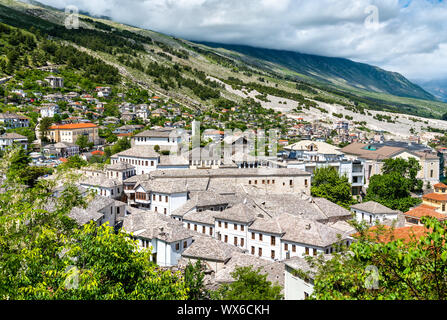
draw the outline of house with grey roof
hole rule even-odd
[[[389,221],[398,220],[399,214],[402,214],[402,212],[397,210],[393,210],[379,203],[372,201],[362,203],[351,206],[351,209],[355,216],[357,221],[361,222],[365,221],[371,225],[378,223],[383,224],[388,220]]]
[[[22,135],[15,133],[6,133],[2,135],[0,135],[0,150],[4,150],[9,147],[13,145],[18,145],[22,146],[26,151],[28,147],[28,138]]]
[[[138,241],[139,249],[150,249],[152,255],[151,260],[155,263],[162,267],[169,267],[176,266],[181,258],[182,253],[192,244],[194,233],[184,228],[181,223],[159,213],[155,212],[136,209],[132,209],[132,213],[124,218],[122,231],[131,234],[132,238]]]
[[[182,141],[181,133],[176,130],[168,129],[164,129],[162,130],[148,130],[138,134],[133,137],[132,140],[133,145],[138,146],[155,146],[157,145],[161,147],[163,146],[172,147],[177,147]]]
[[[109,178],[105,175],[101,173],[100,175],[96,176],[88,176],[81,178],[78,184],[81,186],[86,188],[90,190],[94,190],[97,194],[103,196],[113,199],[121,199],[123,194],[123,183],[118,180]]]
[[[190,247],[185,250],[182,254],[182,258],[179,264],[185,266],[189,263],[195,264],[199,259],[205,267],[206,273],[211,272],[217,273],[217,272],[221,271],[233,256],[234,254],[244,252],[240,249],[208,236],[195,236],[193,242]]]

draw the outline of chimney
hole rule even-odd
[[[307,224],[306,226],[306,230],[310,230],[311,228],[311,224]]]

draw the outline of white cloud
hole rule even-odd
[[[291,50],[306,53],[348,58],[358,61],[374,64],[416,79],[447,78],[447,3],[431,0],[373,0],[186,0],[40,0],[44,3],[60,8],[73,4],[93,14],[110,16],[114,20],[193,40],[242,44],[268,48]],[[371,6],[377,7],[379,22],[371,27],[372,11],[365,11]]]

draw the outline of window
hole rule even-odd
[[[162,197],[163,196],[159,195],[159,201],[162,202]]]
[[[241,247],[244,247],[244,238],[241,238]]]
[[[430,177],[433,178],[434,172],[432,169],[430,172]]]
[[[153,168],[154,164],[154,161],[151,161],[151,165]]]
[[[221,228],[221,221],[218,221],[218,227]]]
[[[241,225],[241,231],[244,231],[244,225]]]
[[[238,244],[238,238],[236,237],[234,237],[234,245],[237,246]]]
[[[228,235],[225,235],[225,239],[224,242],[227,243],[228,243]]]
[[[177,243],[176,246],[176,251],[179,251],[180,249],[180,243]]]
[[[228,229],[228,222],[225,222],[225,229]]]
[[[273,249],[271,252],[271,258],[274,259],[275,259],[275,252]]]
[[[205,234],[206,232],[206,227],[204,226],[202,226],[202,233]]]
[[[164,214],[167,215],[167,210],[168,209],[164,208]]]
[[[168,196],[165,196],[165,202],[168,203]]]
[[[442,205],[442,211],[445,211],[446,209],[446,205],[444,202]]]
[[[263,235],[261,234],[259,234],[259,241],[263,241]]]
[[[252,240],[255,240],[255,233],[254,232],[250,233],[252,234]]]
[[[252,183],[250,179],[249,181],[249,185],[253,184]]]
[[[234,230],[237,230],[237,224],[235,222],[234,226]]]
[[[197,231],[197,225],[195,223],[194,227],[194,231]]]
[[[255,247],[252,246],[251,249],[251,254],[254,255],[255,253]]]
[[[284,250],[287,251],[288,251],[288,245],[286,242],[284,245]]]
[[[210,227],[210,232],[209,233],[212,237],[213,233],[213,229],[214,228]]]
[[[313,255],[316,256],[317,256],[317,251],[314,247],[313,251]]]
[[[271,245],[274,245],[272,246],[276,245],[276,238],[273,236],[271,236]]]
[[[305,179],[305,187],[309,186],[308,185],[308,181],[309,180]]]
[[[187,248],[187,241],[184,241],[183,246],[183,248]]]
[[[290,186],[293,186],[293,180],[289,180],[291,181],[289,182]]]
[[[305,249],[305,254],[308,255],[309,255],[309,249],[307,246]]]
[[[187,224],[189,230],[190,229],[191,229],[190,223]]]
[[[262,254],[262,248],[259,248],[258,253],[258,254],[261,258]]]
[[[153,201],[156,201],[156,195],[154,193],[153,197]]]
[[[221,235],[222,234],[218,233],[218,240],[221,240]]]

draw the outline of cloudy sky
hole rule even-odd
[[[391,71],[399,72],[411,79],[436,79],[447,78],[447,2],[440,0],[39,0],[43,3],[62,8],[68,5],[74,5],[95,15],[106,15],[117,21],[161,32],[185,39],[247,45],[276,49],[283,49],[328,56],[343,57],[376,65]]]

